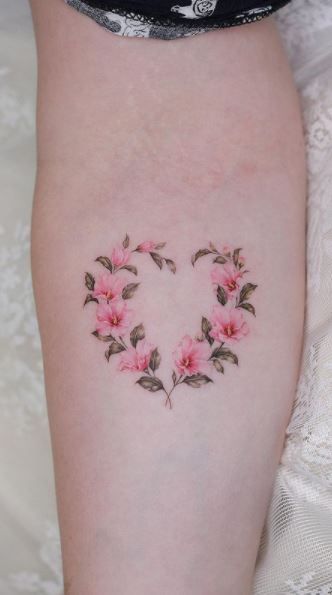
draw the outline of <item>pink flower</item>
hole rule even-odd
[[[111,274],[112,273],[105,272],[99,276],[95,283],[95,285],[93,293],[93,297],[106,299],[107,301],[111,301],[120,297],[123,289],[125,285],[125,281],[119,277]]]
[[[224,307],[220,305],[216,305],[213,309],[211,320],[212,328],[209,335],[220,342],[225,342],[229,343],[238,341],[248,334],[249,328],[247,324],[244,320],[242,312],[238,309]]]
[[[217,266],[212,270],[211,274],[211,278],[213,285],[220,286],[224,288],[226,292],[228,297],[233,297],[237,292],[239,288],[239,281],[242,277],[242,272],[235,268],[235,266],[227,262],[224,266]]]
[[[222,253],[225,254],[230,254],[232,251],[232,249],[230,245],[226,244],[225,244],[222,249]]]
[[[136,348],[132,347],[128,348],[128,350],[121,353],[121,357],[119,365],[119,371],[138,371],[142,372],[148,368],[150,362],[151,354],[154,348],[149,342],[144,339],[138,342]]]
[[[209,346],[204,342],[195,340],[190,337],[191,336],[185,335],[177,347],[173,355],[176,367],[178,371],[181,375],[192,375],[204,372],[208,366],[208,360],[210,356],[210,351]]]
[[[132,318],[132,311],[127,306],[126,302],[120,300],[107,303],[102,303],[97,306],[97,329],[98,333],[105,336],[111,334],[118,337],[122,335],[127,330]]]
[[[130,253],[129,249],[125,248],[122,247],[124,246],[119,245],[114,248],[111,255],[111,260],[113,265],[117,267],[120,267],[126,265],[130,257]]]
[[[146,253],[152,251],[156,248],[157,244],[156,242],[150,241],[145,241],[137,246],[136,250],[139,252],[143,252]]]

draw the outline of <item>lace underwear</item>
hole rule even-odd
[[[225,28],[257,21],[272,14],[291,0],[177,0],[160,0],[64,0],[67,4],[93,19],[103,27],[120,36],[161,38],[165,40],[194,35],[220,28]]]

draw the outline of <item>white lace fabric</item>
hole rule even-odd
[[[40,347],[32,295],[29,262],[29,226],[35,164],[34,151],[34,117],[36,68],[33,36],[27,0],[0,0],[0,408],[0,595],[34,594],[43,595],[59,595],[63,593],[58,529],[56,515],[50,445],[45,403]],[[308,160],[307,310],[302,368],[294,411],[288,428],[283,455],[276,477],[273,495],[257,562],[253,595],[332,595],[332,186],[332,0],[294,0],[278,14],[277,20],[286,45],[302,100]]]

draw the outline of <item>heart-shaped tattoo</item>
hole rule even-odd
[[[160,350],[146,339],[144,325],[133,323],[135,313],[128,305],[128,300],[132,299],[139,286],[139,282],[130,282],[128,274],[138,277],[135,255],[149,255],[155,264],[161,269],[165,266],[173,274],[177,273],[175,262],[161,253],[167,243],[146,241],[131,249],[129,236],[127,234],[121,245],[115,246],[109,256],[100,256],[96,260],[104,269],[96,277],[87,271],[85,275],[85,284],[89,292],[83,304],[96,303],[96,326],[92,333],[98,340],[108,343],[105,355],[107,362],[113,356],[118,356],[118,370],[139,374],[136,383],[145,390],[164,393],[166,406],[172,408],[171,394],[182,384],[196,389],[213,382],[214,371],[223,375],[226,363],[238,365],[238,357],[234,351],[234,346],[249,333],[248,315],[255,315],[255,307],[248,301],[258,285],[245,281],[249,272],[245,265],[242,249],[225,246],[219,250],[211,241],[209,247],[198,250],[191,258],[192,267],[202,257],[210,257],[213,265],[211,271],[211,285],[216,297],[216,302],[210,314],[201,318],[201,328],[194,337],[187,335],[180,340],[173,353],[174,368],[171,374],[170,388],[159,378],[158,371],[161,361]]]

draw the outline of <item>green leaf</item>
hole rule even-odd
[[[206,255],[211,254],[211,250],[209,249],[200,249],[192,256],[191,260],[193,267],[194,265],[198,259]]]
[[[102,335],[97,332],[99,331],[93,331],[92,334],[93,335],[98,339],[104,342],[109,342],[114,340],[114,337],[111,335]]]
[[[213,261],[215,263],[219,264],[223,264],[227,263],[227,258],[223,257],[225,256],[220,255],[216,257]]]
[[[137,382],[140,386],[147,390],[151,392],[156,392],[163,389],[163,383],[158,378],[147,376],[142,376]]]
[[[219,359],[214,359],[213,362],[213,364],[216,370],[220,373],[224,373],[224,367]]]
[[[96,259],[96,262],[98,262],[101,264],[112,273],[113,271],[113,266],[110,259],[109,258],[104,256],[101,256]]]
[[[213,381],[212,380],[212,379],[207,376],[203,374],[197,374],[190,376],[186,376],[183,381],[186,384],[191,387],[195,388],[199,388],[206,384]]]
[[[172,376],[173,385],[175,385],[175,384],[177,380],[177,376],[174,370],[173,369]]]
[[[220,286],[218,286],[217,289],[217,298],[220,304],[224,306],[227,303],[228,299],[227,294],[224,288]]]
[[[212,327],[211,323],[210,322],[206,317],[202,317],[201,326],[202,331],[204,335],[208,334],[211,331]]]
[[[257,285],[250,283],[246,283],[242,288],[240,292],[239,300],[239,304],[240,304],[248,299],[256,288],[257,288]]]
[[[150,255],[153,260],[157,265],[161,270],[163,266],[163,260],[161,256],[158,253],[154,252],[150,252]]]
[[[210,241],[209,243],[209,247],[211,251],[211,252],[218,253],[218,251],[216,247],[213,243],[213,242]]]
[[[138,272],[137,267],[133,265],[124,265],[117,270],[126,270],[132,273],[137,276]]]
[[[210,359],[215,358],[217,358],[224,353],[227,349],[220,345],[214,349],[211,354]]]
[[[166,264],[171,272],[174,274],[176,273],[176,266],[173,260],[169,259],[166,258],[165,260]]]
[[[227,361],[234,364],[238,365],[238,357],[229,349],[222,346],[220,346],[213,350],[213,351],[211,355],[211,359],[219,359]]]
[[[155,250],[159,250],[164,248],[166,246],[166,242],[162,242],[155,245]]]
[[[150,368],[153,372],[159,368],[161,361],[161,357],[157,347],[152,351],[150,360],[149,365]]]
[[[107,350],[106,349],[105,356],[108,362],[112,355],[117,354],[125,350],[125,347],[119,343],[115,341],[113,342],[112,342]]]
[[[243,248],[238,248],[234,250],[233,255],[233,261],[235,266],[237,266],[240,252],[242,249]]]
[[[145,338],[145,332],[143,324],[139,324],[131,331],[130,336],[130,341],[133,347],[136,348],[137,342]]]
[[[128,248],[130,240],[128,235],[127,233],[123,241],[123,248],[126,248],[124,249]]]
[[[249,312],[255,316],[256,316],[256,314],[255,309],[253,305],[247,302],[244,302],[239,304],[239,307]]]
[[[88,290],[93,291],[94,289],[95,284],[95,280],[92,274],[91,274],[87,272],[85,274],[85,284]]]
[[[202,317],[201,325],[201,329],[204,337],[209,343],[211,345],[212,345],[214,341],[210,334],[209,334],[212,328],[212,326],[210,322],[206,317]]]
[[[122,291],[122,298],[125,300],[132,298],[137,289],[139,285],[139,283],[129,283],[131,284],[127,284]]]
[[[99,303],[96,297],[95,299],[91,294],[87,294],[87,295],[84,302],[83,306],[87,305],[86,304],[90,302],[94,302]]]

